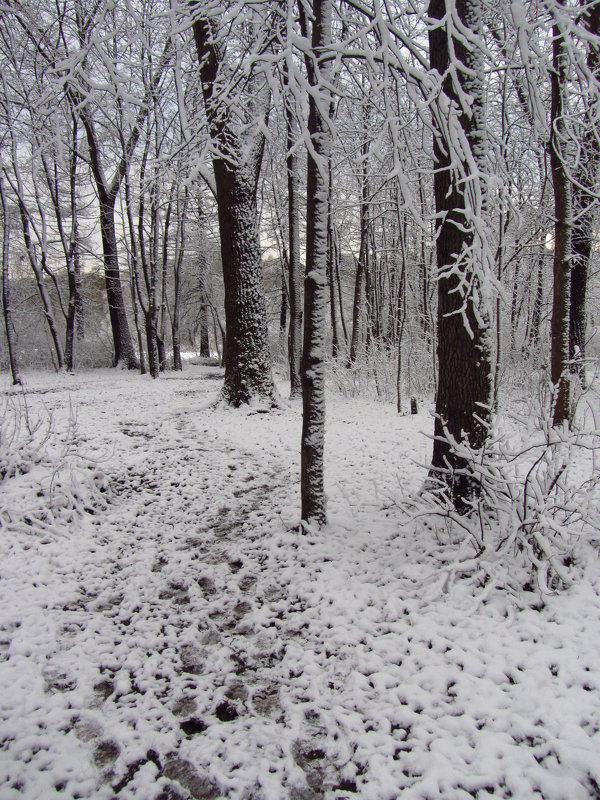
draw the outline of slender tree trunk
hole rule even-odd
[[[458,441],[465,439],[472,449],[482,448],[487,434],[491,395],[491,357],[489,345],[489,325],[483,309],[474,307],[478,299],[471,293],[465,298],[460,290],[460,281],[466,272],[477,288],[476,264],[472,263],[474,228],[465,226],[466,196],[468,189],[456,174],[454,161],[457,157],[434,116],[434,189],[436,212],[436,249],[438,273],[438,382],[431,479],[443,483],[458,512],[467,512],[478,487],[463,471],[466,466],[465,459],[455,451],[445,432]],[[453,63],[460,62],[463,66],[450,75],[449,29],[443,22],[452,11],[443,0],[429,0],[429,17],[441,23],[428,31],[431,66],[443,77],[443,91],[459,112],[459,121],[480,170],[484,157],[483,94],[480,58],[472,46],[467,49],[462,39],[451,37],[454,53]],[[461,22],[474,38],[481,36],[480,6],[473,0],[457,0],[455,10]],[[452,80],[460,80],[462,91],[471,98],[470,108],[463,108]],[[462,163],[468,180],[478,181],[478,175],[469,174],[467,163]],[[454,272],[457,264],[461,275]]]
[[[569,343],[569,315],[571,264],[572,206],[571,185],[561,149],[565,133],[565,106],[566,56],[563,35],[558,24],[553,25],[553,69],[551,75],[551,114],[552,130],[550,146],[550,159],[553,182],[555,211],[553,278],[553,300],[551,324],[551,379],[556,391],[553,419],[555,426],[569,421],[570,390],[568,375]]]
[[[542,317],[542,312],[544,288],[544,262],[545,258],[544,251],[544,244],[541,242],[538,256],[537,267],[536,285],[529,331],[529,334],[526,339],[534,349],[538,349],[540,342],[540,333]],[[518,313],[516,316],[518,322]]]
[[[348,366],[351,366],[356,360],[360,343],[360,329],[362,289],[365,271],[365,264],[363,247],[361,239],[361,247],[356,267],[353,304],[352,323],[352,328]]]
[[[125,198],[125,213],[129,234],[129,240],[130,244],[129,257],[130,287],[135,329],[137,338],[139,353],[139,367],[141,375],[145,375],[147,372],[142,333],[140,323],[138,306],[142,307],[142,313],[146,312],[140,294],[139,265],[138,248],[135,233],[132,204],[130,193],[129,175],[127,173],[124,178]],[[125,223],[123,225],[125,229]]]
[[[290,99],[286,106],[286,120],[287,154],[286,158],[287,174],[288,202],[289,269],[288,284],[289,289],[290,321],[288,337],[288,356],[290,380],[290,398],[298,397],[302,390],[300,371],[302,348],[303,309],[302,304],[302,280],[300,258],[300,212],[299,203],[300,187],[298,157],[295,148],[297,144],[297,125]]]
[[[139,367],[141,376],[147,374],[147,369],[144,351],[143,338],[139,318],[138,302],[137,283],[137,278],[135,273],[137,266],[132,259],[130,278],[130,287],[134,319],[134,326],[136,333],[138,343],[139,355]]]
[[[512,289],[511,303],[510,320],[510,347],[511,355],[514,354],[516,347],[516,339],[518,320],[518,316],[517,312],[518,308],[518,297],[520,266],[520,259],[517,259],[512,277],[513,286]]]
[[[353,308],[352,329],[349,360],[349,365],[353,363],[356,359],[360,342],[360,329],[362,286],[367,277],[369,216],[368,204],[369,198],[368,171],[368,143],[364,142],[361,148],[362,164],[360,220],[360,239],[359,256],[356,269]]]
[[[423,333],[427,342],[431,343],[431,312],[429,308],[429,276],[427,266],[425,243],[425,235],[421,230],[420,237],[420,267],[419,271],[420,285],[420,314]],[[422,178],[419,181],[419,190],[421,210],[424,220],[427,216],[427,211],[424,188]]]
[[[2,210],[3,235],[2,254],[2,300],[6,339],[13,385],[21,385],[21,380],[14,346],[12,316],[10,297],[10,282],[9,267],[10,245],[10,223],[2,176],[0,174],[0,198]]]
[[[334,227],[334,243],[335,257],[333,262],[335,271],[335,280],[337,288],[337,293],[342,331],[344,336],[344,343],[347,348],[348,342],[348,333],[345,318],[341,280],[340,271],[340,251],[338,239]]]
[[[47,292],[44,280],[43,272],[38,262],[31,237],[28,214],[24,204],[19,196],[18,201],[18,205],[21,221],[24,242],[29,261],[35,276],[38,291],[42,304],[43,312],[53,345],[55,360],[55,365],[58,371],[64,369],[64,357],[59,335],[54,318],[51,302]]]
[[[406,268],[405,249],[403,245],[402,250],[402,262],[401,271],[396,300],[396,324],[397,352],[396,389],[396,401],[397,413],[401,413],[402,409],[402,370],[403,348],[403,339],[406,317]]]
[[[287,256],[284,252],[284,257],[281,264],[281,297],[279,321],[279,325],[280,335],[284,336],[287,329],[288,301],[288,290],[286,276],[286,272],[289,272],[289,268]]]
[[[335,297],[334,273],[336,268],[335,261],[336,256],[335,243],[335,238],[333,222],[333,187],[331,157],[328,166],[329,173],[328,186],[328,216],[327,233],[328,237],[327,248],[327,281],[328,285],[330,314],[332,337],[332,358],[337,358],[339,350],[339,341]]]
[[[325,379],[325,338],[327,311],[327,270],[329,165],[331,148],[330,122],[323,114],[323,109],[330,109],[329,92],[323,83],[329,76],[331,69],[328,61],[322,60],[317,69],[316,60],[331,43],[332,0],[313,0],[312,7],[313,16],[311,46],[316,61],[306,58],[310,83],[321,96],[318,103],[313,92],[309,96],[309,112],[308,129],[311,140],[307,166],[307,208],[306,263],[304,306],[304,338],[302,364],[303,419],[301,447],[301,481],[302,521],[320,527],[326,523],[326,502],[324,488]]]
[[[185,231],[185,224],[189,194],[186,187],[183,203],[177,197],[177,219],[176,248],[173,271],[173,292],[174,296],[171,323],[173,354],[173,367],[175,371],[183,371],[180,337],[180,315],[181,293],[181,275],[186,242]],[[166,265],[167,260],[166,245],[163,254],[163,265]],[[165,246],[166,244],[166,232],[165,234]]]

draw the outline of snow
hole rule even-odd
[[[420,487],[430,447],[430,415],[400,416],[389,406],[329,395],[326,437],[326,485],[330,525],[320,532],[298,533],[300,408],[284,402],[269,414],[253,408],[232,410],[219,403],[220,372],[192,366],[184,373],[153,380],[117,370],[59,376],[29,373],[25,378],[29,419],[43,421],[15,473],[0,484],[0,798],[136,798],[343,799],[541,797],[554,800],[598,797],[600,781],[600,580],[598,558],[590,558],[583,578],[567,591],[543,598],[526,592],[519,599],[497,590],[486,594],[470,580],[440,581],[439,553],[450,544],[432,530],[407,525],[402,499]],[[24,407],[5,375],[3,389],[8,416]],[[3,428],[2,451],[14,449]]]

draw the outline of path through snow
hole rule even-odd
[[[114,371],[60,377],[31,375],[27,384],[30,415],[51,413],[56,431],[43,464],[0,484],[0,800],[58,798],[305,800],[361,797],[367,800],[512,797],[574,800],[600,797],[600,584],[597,560],[577,588],[548,600],[542,610],[523,607],[497,593],[483,603],[467,581],[441,594],[435,556],[439,541],[413,538],[393,500],[418,487],[430,443],[419,432],[430,427],[428,417],[399,417],[386,406],[336,399],[330,404],[327,437],[330,526],[318,535],[297,534],[300,409],[286,406],[270,414],[214,407],[219,384],[215,370],[197,368],[156,381]],[[73,512],[55,503],[59,483],[80,481],[82,498],[92,477],[99,488]],[[41,533],[18,505],[38,502],[56,505],[53,522]],[[74,451],[56,444],[76,415]]]

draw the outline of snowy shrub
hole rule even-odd
[[[344,397],[370,397],[390,402],[394,401],[396,394],[396,356],[386,347],[367,352],[363,348],[357,354],[355,361],[350,362],[347,354],[343,353],[336,359],[329,359],[327,373],[330,385]]]
[[[458,574],[476,575],[484,585],[510,587],[516,590],[538,588],[543,594],[571,585],[585,564],[586,545],[600,545],[600,432],[595,419],[595,410],[590,392],[580,398],[571,428],[552,426],[552,395],[544,383],[538,397],[536,411],[528,417],[509,416],[504,422],[511,424],[511,433],[503,432],[497,422],[490,432],[485,448],[477,451],[445,434],[450,445],[466,466],[462,471],[479,490],[470,501],[471,513],[461,514],[456,511],[442,482],[438,488],[429,486],[412,510],[417,524],[432,527],[439,540],[445,587]]]
[[[3,481],[27,473],[42,460],[44,447],[50,438],[52,431],[52,421],[49,416],[45,425],[41,419],[32,420],[27,405],[25,396],[10,396],[5,402],[0,415],[0,480]]]
[[[31,414],[27,404],[27,397],[25,393],[8,398],[0,414],[0,485],[2,489],[0,504],[0,527],[32,533],[59,533],[59,527],[87,513],[95,513],[95,509],[106,506],[107,500],[106,480],[98,465],[79,454],[76,427],[76,419],[72,408],[64,430],[59,430],[51,413],[35,418]]]
[[[355,361],[350,363],[347,352],[341,352],[337,359],[329,359],[327,373],[329,386],[344,397],[366,397],[396,404],[398,387],[398,354],[395,346],[381,346],[367,350],[363,348],[358,351]],[[425,397],[431,393],[433,386],[430,357],[420,351],[407,349],[403,359],[403,366],[400,378],[402,410],[407,410],[410,396]]]

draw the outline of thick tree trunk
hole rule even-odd
[[[592,210],[588,210],[581,215],[573,232],[572,243],[572,256],[569,331],[569,357],[572,361],[573,366],[583,380],[583,361],[585,357],[586,329],[586,305],[588,276],[594,233],[594,215]],[[581,208],[583,204],[580,191],[575,188],[573,200],[575,209]]]
[[[566,74],[564,39],[559,27],[556,23],[553,27],[553,69],[551,75],[551,116],[552,130],[550,146],[550,159],[553,182],[555,212],[553,278],[553,300],[551,324],[551,380],[556,392],[553,419],[555,426],[569,421],[570,387],[568,374],[569,344],[569,315],[571,272],[572,200],[571,186],[561,147],[565,131],[565,104],[564,97]]]
[[[230,405],[239,406],[260,398],[274,402],[275,392],[272,376],[258,224],[257,189],[264,147],[264,134],[260,131],[247,133],[242,142],[236,126],[229,118],[229,110],[216,92],[219,70],[225,56],[223,45],[215,42],[210,21],[200,16],[192,23],[200,71],[205,108],[213,141],[228,157],[213,157],[216,188],[225,297],[226,328],[224,398]],[[263,88],[248,103],[262,105],[260,112],[266,124],[268,94]],[[201,6],[196,0],[190,0],[192,12]]]
[[[303,419],[301,446],[301,512],[303,522],[322,527],[326,522],[326,502],[324,488],[325,381],[325,336],[327,317],[327,271],[329,168],[331,143],[329,120],[323,116],[322,109],[331,107],[327,100],[328,90],[321,84],[321,78],[328,78],[328,62],[321,62],[320,76],[310,62],[309,79],[321,96],[321,102],[316,102],[314,93],[310,93],[308,129],[312,146],[308,153],[307,180],[306,268],[304,302],[304,336],[302,362]],[[331,41],[332,0],[314,0],[312,6],[313,15],[312,36],[312,54],[321,54]]]
[[[600,104],[597,91],[597,83],[600,79],[600,49],[597,38],[600,34],[600,3],[590,4],[581,0],[581,5],[585,7],[582,17],[583,22],[589,33],[593,36],[588,43],[587,66],[596,83],[596,87],[589,94],[585,120],[586,128],[583,139],[583,150],[572,198],[574,215],[577,220],[572,236],[571,286],[570,303],[569,352],[572,370],[577,372],[582,383],[585,379],[584,368],[586,337],[586,309],[588,274],[594,236],[594,220],[597,202],[594,196],[599,171],[600,149],[596,120]]]
[[[465,513],[470,507],[470,501],[479,489],[463,471],[468,464],[455,450],[446,434],[458,441],[465,439],[473,450],[481,449],[487,436],[491,394],[491,359],[488,324],[482,310],[474,307],[476,300],[473,292],[465,298],[460,289],[461,278],[465,276],[477,286],[476,265],[469,262],[474,235],[472,228],[465,226],[466,186],[455,174],[453,160],[457,158],[434,116],[434,156],[435,160],[434,189],[436,212],[436,251],[438,274],[438,381],[431,478],[444,485],[457,510]],[[482,97],[480,82],[481,69],[476,55],[457,38],[452,41],[455,54],[453,63],[460,62],[465,66],[454,74],[461,82],[463,91],[472,97],[472,111],[462,108],[459,113],[459,120],[476,160],[483,156]],[[430,28],[429,39],[431,67],[446,77],[442,85],[446,95],[459,110],[460,100],[447,70],[450,62],[448,31],[443,22],[439,26]],[[479,10],[472,0],[456,0],[456,13],[474,37],[480,34],[478,19]],[[444,0],[430,0],[429,15],[434,20],[444,20],[446,13],[451,13]],[[472,181],[478,180],[478,176],[467,175]]]
[[[233,167],[222,159],[215,159],[214,166],[217,190],[221,252],[225,289],[225,309],[227,340],[225,355],[224,397],[233,407],[248,403],[256,396],[274,399],[274,390],[272,380],[266,309],[262,275],[261,252],[258,230],[255,175],[244,165]]]

